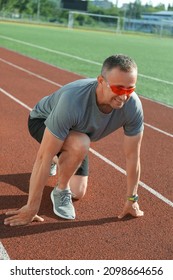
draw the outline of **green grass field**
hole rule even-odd
[[[72,30],[65,28],[25,24],[0,22],[0,46],[13,50],[33,58],[36,58],[61,68],[89,77],[95,77],[100,73],[101,65],[104,59],[109,56],[116,53],[124,53],[134,58],[138,65],[139,73],[137,88],[137,93],[148,98],[173,106],[173,39],[169,38],[162,38],[146,35],[131,35],[92,31]]]

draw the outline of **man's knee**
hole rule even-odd
[[[80,151],[80,154],[87,154],[88,151],[90,146],[90,139],[86,134],[78,132],[73,131],[72,130],[65,141],[64,146],[63,144],[63,149],[69,149],[75,153],[79,153]]]

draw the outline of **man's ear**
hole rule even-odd
[[[97,78],[98,83],[101,83],[101,85],[104,80],[105,79],[101,76],[103,75],[99,75]]]

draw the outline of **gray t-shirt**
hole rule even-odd
[[[96,79],[83,79],[67,84],[51,95],[45,97],[38,102],[30,114],[31,118],[41,118],[45,119],[45,125],[53,135],[62,140],[66,138],[70,130],[81,132],[87,134],[90,138],[91,141],[96,141],[106,136],[121,127],[123,127],[125,135],[129,136],[133,136],[143,131],[144,126],[143,123],[143,112],[141,103],[136,93],[133,92],[130,99],[124,105],[121,109],[113,109],[111,113],[107,114],[100,111],[96,102],[96,88],[98,83]]]

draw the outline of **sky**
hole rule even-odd
[[[141,0],[142,5],[146,5],[144,4],[149,3],[151,2],[153,6],[156,6],[161,3],[163,4],[164,2],[166,9],[168,5],[169,4],[173,5],[173,0],[163,0],[165,1],[161,0]],[[121,5],[125,3],[130,3],[130,2],[132,3],[136,1],[134,0],[118,0],[118,7],[119,7],[123,6]],[[114,3],[115,4],[116,4],[117,0],[108,0]]]

